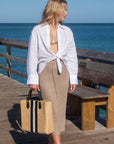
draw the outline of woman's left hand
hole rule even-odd
[[[70,93],[73,92],[76,88],[76,84],[71,84],[70,87],[69,93],[70,91]]]

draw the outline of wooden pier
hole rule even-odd
[[[19,82],[1,74],[0,75],[0,144],[33,144],[31,143],[38,144],[48,144],[48,137],[47,135],[43,135],[28,133],[26,131],[26,133],[21,130],[20,109],[20,100],[25,99],[28,93],[29,88],[25,85]],[[95,121],[95,130],[91,131],[88,131],[84,132],[80,130],[80,117],[75,117],[69,118],[67,115],[66,118],[66,123],[65,127],[66,129],[64,133],[63,131],[61,136],[62,142],[62,144],[85,144],[85,142],[89,144],[95,143],[100,144],[113,144],[114,142],[114,138],[113,140],[114,134],[114,128],[107,128],[102,125],[104,124],[102,124],[97,121]]]
[[[78,47],[77,51],[79,60],[79,72],[78,77],[82,86],[77,87],[77,91],[69,95],[68,96],[68,103],[65,128],[66,128],[65,132],[62,132],[61,138],[62,140],[62,144],[85,144],[85,142],[89,144],[113,144],[114,142],[114,138],[113,140],[114,134],[114,53],[101,52],[97,51],[88,50],[80,49]],[[7,71],[7,77],[0,73],[0,144],[48,144],[48,136],[44,135],[34,134],[22,131],[21,127],[20,104],[20,100],[25,99],[28,93],[29,87],[15,80],[11,79],[11,72],[22,77],[26,78],[27,75],[16,70],[11,68],[11,60],[27,64],[26,63],[26,60],[11,55],[11,47],[27,50],[28,46],[28,41],[23,41],[0,38],[0,45],[6,46],[6,54],[0,52],[0,57],[5,58],[8,64],[5,66],[0,63],[0,68]],[[96,109],[96,107],[102,107],[106,111],[107,115],[105,120],[99,117],[99,109]],[[98,90],[101,85],[106,88],[109,95],[106,97],[107,94],[102,93]],[[91,89],[87,87],[92,87]],[[92,106],[92,111],[91,109]]]

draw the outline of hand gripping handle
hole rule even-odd
[[[32,98],[32,90],[30,89],[28,93],[28,95],[27,100],[31,100]],[[40,92],[38,90],[38,100],[42,100],[42,98]]]

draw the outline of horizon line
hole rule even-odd
[[[64,22],[66,23],[62,23],[65,24],[114,24],[114,22]],[[20,23],[21,24],[25,24],[29,23],[32,24],[36,24],[37,22],[0,22],[0,24],[8,23],[9,24],[14,24],[12,23],[16,24]],[[38,23],[38,24],[39,24],[40,23]]]

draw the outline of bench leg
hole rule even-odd
[[[82,100],[81,105],[81,109],[82,111],[81,116],[82,124],[81,122],[82,126],[82,130],[85,131],[94,130],[95,128],[95,101],[91,100]]]
[[[108,93],[112,94],[111,95],[108,99],[107,108],[107,119],[106,126],[107,128],[111,128],[114,127],[114,86],[112,86],[112,87],[108,89]]]

